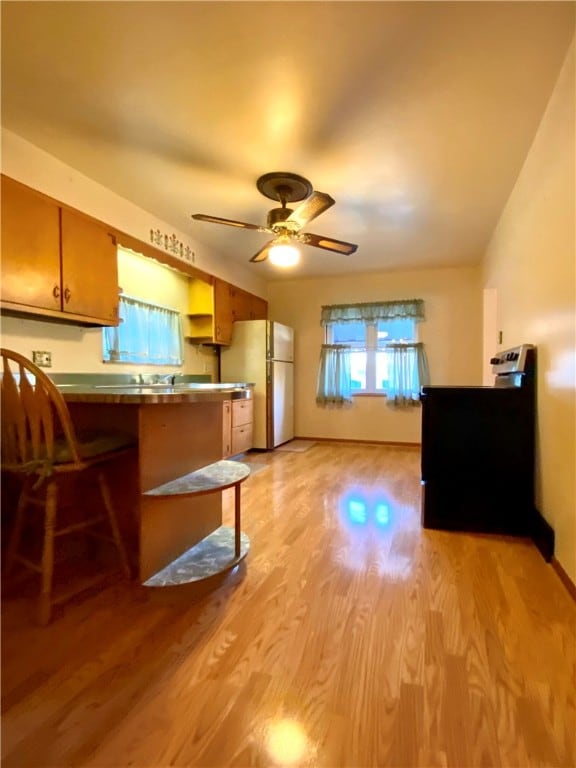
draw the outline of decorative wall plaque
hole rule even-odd
[[[163,233],[158,229],[150,229],[150,242],[154,245],[163,249],[167,252],[189,262],[194,263],[195,257],[194,251],[177,238],[175,234],[170,235]]]

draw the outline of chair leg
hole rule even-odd
[[[5,564],[5,574],[9,576],[14,565],[16,556],[19,550],[24,520],[24,512],[27,504],[29,488],[36,479],[36,477],[28,476],[25,479],[19,495],[12,531],[6,555]]]
[[[112,532],[113,540],[116,546],[120,559],[123,571],[129,580],[131,577],[131,569],[123,542],[120,533],[115,512],[113,507],[107,482],[104,474],[100,471],[99,480],[100,490],[108,516],[110,527]]]
[[[44,533],[44,540],[42,554],[42,584],[39,605],[39,623],[44,626],[50,622],[52,611],[52,597],[54,562],[54,539],[57,505],[57,482],[51,479],[47,485],[46,491]]]

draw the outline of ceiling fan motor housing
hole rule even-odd
[[[285,207],[271,209],[268,213],[267,218],[267,226],[272,229],[274,229],[276,225],[284,223],[293,212],[293,210],[289,208]]]

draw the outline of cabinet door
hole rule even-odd
[[[267,301],[255,295],[250,296],[251,301],[250,312],[250,319],[267,319],[268,313],[268,305]]]
[[[253,447],[253,403],[252,399],[232,400],[231,441],[231,449],[232,455],[247,451]]]
[[[242,320],[247,320],[251,319],[251,295],[246,291],[239,289],[234,289],[233,306],[233,321]]]
[[[232,426],[235,427],[253,423],[253,401],[250,399],[239,399],[232,402]]]
[[[222,404],[222,455],[224,459],[231,455],[231,448],[232,412],[230,400],[225,400]]]
[[[214,341],[223,344],[230,344],[232,333],[232,305],[231,286],[226,282],[216,278],[214,282]]]
[[[61,212],[62,240],[62,295],[64,311],[112,322],[116,321],[118,316],[118,290],[117,251],[115,239],[104,226],[76,212],[63,208]]]
[[[61,305],[59,207],[55,202],[8,178],[3,176],[1,190],[1,240],[2,252],[1,275],[1,301],[60,311]]]
[[[236,455],[240,453],[243,453],[251,449],[253,445],[253,429],[252,424],[247,424],[241,426],[232,428],[231,449],[232,455]]]

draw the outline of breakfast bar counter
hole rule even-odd
[[[131,434],[137,442],[134,452],[118,460],[110,474],[111,490],[121,529],[132,563],[137,568],[140,582],[145,582],[222,525],[222,492],[198,496],[175,495],[161,498],[150,491],[221,460],[223,456],[223,405],[226,400],[252,398],[252,391],[248,385],[206,384],[166,386],[150,385],[109,385],[94,386],[58,383],[78,431],[103,430],[118,430]]]

